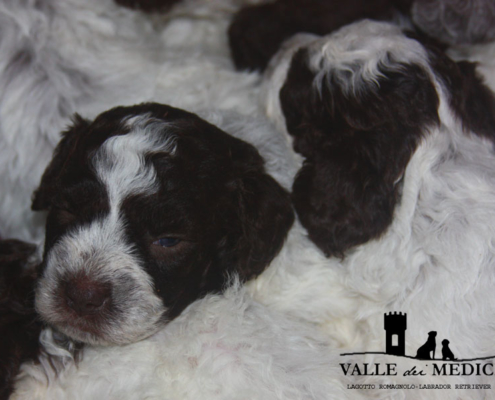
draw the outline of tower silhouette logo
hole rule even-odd
[[[384,313],[384,328],[386,332],[386,354],[402,356],[405,356],[405,341],[407,326],[407,313],[398,312],[400,313],[394,312],[395,313],[390,312],[389,314]]]

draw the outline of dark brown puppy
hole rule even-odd
[[[393,24],[370,21],[361,21],[323,38],[314,37],[290,52],[284,49],[287,59],[273,68],[281,70],[289,62],[288,70],[282,83],[274,84],[274,90],[278,90],[279,109],[294,149],[306,159],[293,184],[293,201],[299,217],[310,237],[327,255],[344,257],[347,250],[381,236],[392,223],[396,206],[400,201],[406,167],[421,141],[441,123],[439,111],[440,99],[449,106],[457,121],[466,130],[495,141],[493,130],[495,122],[495,97],[476,72],[475,65],[467,62],[453,62],[443,51],[411,34],[406,34]],[[275,77],[285,76],[272,72]]]

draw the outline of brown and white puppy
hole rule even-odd
[[[266,91],[267,112],[281,130],[285,130],[295,150],[303,156],[305,161],[294,182],[292,197],[296,211],[309,236],[326,255],[344,256],[347,250],[381,236],[392,223],[396,206],[400,201],[406,167],[418,147],[431,132],[441,130],[452,137],[458,132],[477,135],[494,141],[495,97],[476,73],[475,65],[467,62],[455,63],[436,47],[418,40],[415,35],[402,32],[400,28],[392,24],[369,21],[361,21],[327,36],[299,35],[290,40],[273,60],[266,74]]]
[[[193,114],[164,105],[150,103],[131,107],[119,107],[103,113],[92,122],[76,117],[73,125],[64,135],[34,197],[33,210],[49,210],[41,278],[36,291],[36,308],[45,321],[73,339],[92,344],[119,344],[137,341],[154,333],[194,301],[207,293],[220,291],[225,287],[230,275],[238,274],[243,281],[257,276],[270,262],[280,249],[294,218],[289,195],[264,169],[263,160],[254,147],[229,135]]]

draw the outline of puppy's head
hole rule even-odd
[[[102,114],[92,122],[76,118],[73,126],[64,135],[34,197],[33,210],[49,209],[41,279],[36,294],[36,306],[43,319],[76,340],[99,344],[133,342],[154,333],[160,326],[176,316],[189,304],[207,292],[220,291],[231,274],[237,273],[243,281],[260,273],[278,252],[293,221],[293,215],[288,194],[264,171],[263,160],[251,145],[234,138],[190,113],[159,104],[144,104],[139,106],[116,108]]]
[[[380,236],[392,222],[395,207],[399,199],[404,173],[409,161],[424,136],[442,124],[451,127],[460,123],[468,130],[484,136],[493,135],[495,105],[492,94],[481,82],[470,65],[455,63],[439,50],[425,46],[417,40],[406,35],[397,27],[389,24],[364,21],[346,27],[331,35],[313,39],[307,36],[302,40],[294,41],[294,50],[287,46],[276,58],[280,64],[269,69],[267,79],[267,110],[279,126],[284,125],[296,151],[305,156],[305,162],[293,184],[293,198],[296,210],[311,239],[328,255],[343,256],[346,250]]]

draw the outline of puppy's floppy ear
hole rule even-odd
[[[294,221],[294,215],[289,194],[270,176],[264,171],[263,160],[255,148],[241,141],[236,147],[232,155],[236,162],[234,167],[236,171],[234,180],[229,183],[233,191],[233,198],[232,209],[234,217],[232,221],[228,221],[231,230],[226,239],[228,244],[227,248],[234,258],[232,265],[236,270],[231,270],[231,266],[227,265],[227,271],[237,272],[242,280],[251,279],[262,272],[281,249],[288,232]]]
[[[462,76],[463,84],[459,89],[462,88],[462,103],[458,106],[464,125],[478,135],[486,137],[495,142],[495,98],[494,94],[484,83],[482,79],[476,70],[476,64],[465,61],[456,63]],[[451,100],[455,102],[455,92]]]
[[[50,206],[54,194],[58,188],[59,178],[65,169],[65,165],[68,159],[73,152],[77,143],[81,133],[89,126],[89,122],[81,117],[76,113],[73,118],[73,123],[66,131],[62,133],[62,138],[54,151],[53,157],[42,176],[38,189],[34,192],[31,209],[35,211],[47,210]]]
[[[447,99],[450,107],[465,129],[469,130],[475,134],[490,139],[495,143],[495,95],[485,83],[483,78],[477,71],[477,63],[466,61],[455,62],[445,52],[446,47],[431,39],[416,32],[406,32],[407,36],[421,43],[428,52],[429,61],[434,72],[446,91]]]
[[[239,217],[242,222],[242,235],[236,247],[238,255],[238,272],[242,279],[249,279],[260,274],[280,250],[294,220],[294,216],[289,195],[273,178],[264,173],[246,175],[239,184]]]
[[[449,105],[460,120],[464,128],[480,136],[485,137],[495,142],[495,94],[487,87],[482,78],[476,70],[477,64],[467,61],[455,62],[442,52],[430,47],[430,56],[432,60],[433,68],[447,90]]]
[[[373,79],[362,79],[357,68],[356,76],[341,75],[339,69],[324,71],[326,75],[319,84],[314,84],[316,73],[309,69],[309,53],[303,48],[294,57],[284,85],[280,92],[281,107],[285,117],[288,131],[293,137],[294,149],[305,156],[306,160],[293,185],[293,195],[294,205],[302,224],[308,231],[310,238],[328,255],[343,256],[346,250],[381,235],[392,222],[394,208],[399,196],[399,183],[410,158],[428,127],[438,123],[438,96],[428,74],[421,66],[413,64],[379,65]]]

